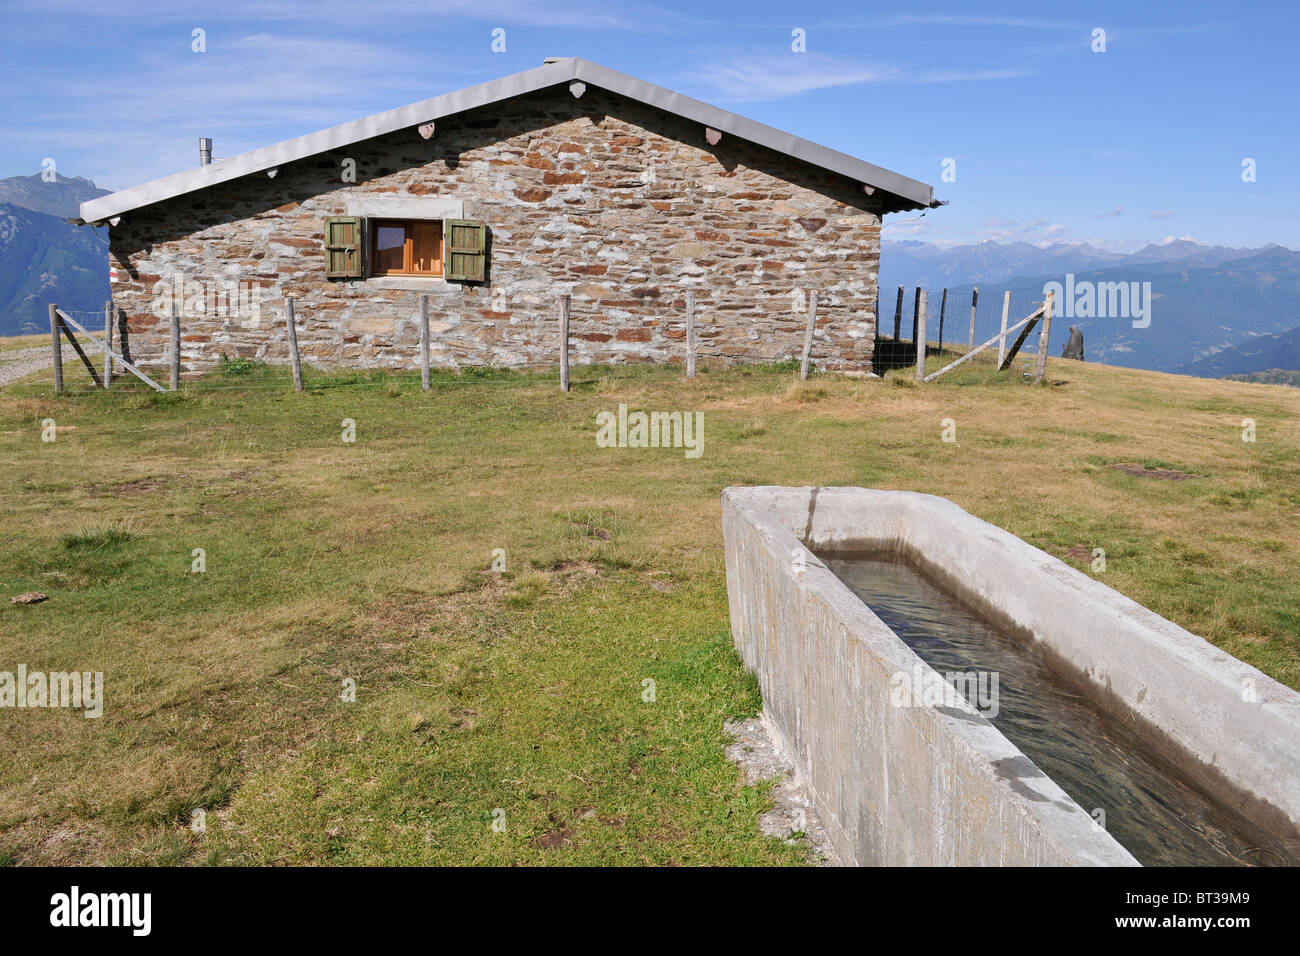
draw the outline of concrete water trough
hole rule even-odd
[[[768,727],[793,763],[842,861],[863,865],[1136,865],[1140,863],[1294,863],[1300,859],[1300,695],[1101,583],[940,497],[853,488],[726,488],[722,504],[731,627],[740,656],[760,681]],[[862,554],[904,562],[929,582],[925,594],[951,597],[968,622],[988,622],[989,632],[1050,669],[1020,673],[1016,708],[1031,707],[1058,680],[1090,715],[1074,734],[1093,756],[1072,757],[1101,805],[1084,807],[1010,739],[1005,718],[957,693],[904,639],[906,617],[895,618],[896,634],[869,605],[859,578],[882,564],[862,563],[858,580],[844,572]],[[1144,759],[1159,774],[1157,787],[1103,779],[1109,756],[1120,769]],[[1179,828],[1211,857],[1184,857]],[[1153,840],[1115,839],[1120,832],[1144,834],[1149,829]],[[1128,788],[1137,792],[1136,802],[1108,796]],[[1152,821],[1162,813],[1171,838]],[[1196,813],[1183,809],[1183,798],[1195,802]]]

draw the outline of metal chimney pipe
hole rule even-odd
[[[212,139],[200,137],[199,142],[200,163],[204,166],[209,165],[212,161]]]

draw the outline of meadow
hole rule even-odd
[[[748,786],[724,754],[723,722],[756,713],[761,698],[731,647],[718,501],[726,485],[858,485],[938,494],[1090,574],[1294,688],[1300,688],[1300,393],[1278,386],[1195,379],[1051,359],[1043,386],[977,363],[922,387],[901,371],[876,380],[817,374],[803,384],[789,366],[708,368],[688,382],[679,367],[577,367],[573,392],[561,394],[554,375],[478,369],[436,374],[428,394],[411,375],[309,373],[303,394],[289,389],[287,370],[240,362],[163,395],[122,382],[107,393],[80,385],[55,398],[44,373],[0,389],[0,669],[103,671],[104,716],[54,709],[0,709],[0,861],[10,864],[797,864],[809,859],[803,843],[763,836],[756,820],[769,806],[768,785]],[[597,415],[628,409],[703,412],[703,452],[597,446]],[[17,606],[7,599],[33,590],[49,600]]]

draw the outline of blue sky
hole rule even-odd
[[[1091,241],[1122,250],[1177,236],[1226,245],[1300,244],[1300,136],[1296,123],[1298,8],[1284,4],[1133,3],[894,4],[583,0],[547,3],[500,0],[263,2],[256,0],[152,3],[111,0],[48,0],[6,10],[1,71],[8,95],[0,109],[0,176],[37,173],[50,157],[63,175],[83,175],[110,189],[129,186],[197,164],[197,136],[212,136],[219,158],[540,64],[545,56],[578,55],[741,113],[932,184],[950,206],[929,213],[889,216],[885,237],[940,241]],[[206,53],[193,52],[193,30],[205,30]],[[1256,182],[1241,181],[1245,159],[1255,160]],[[505,30],[505,53],[491,50],[496,29]],[[792,50],[794,30],[804,30],[806,51]],[[1105,52],[1092,51],[1096,29],[1105,30]],[[956,180],[942,180],[948,159]]]

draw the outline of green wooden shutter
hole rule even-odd
[[[363,237],[362,222],[359,217],[330,217],[325,220],[324,232],[327,262],[326,267],[326,278],[361,278],[363,274],[362,256],[363,248]]]
[[[444,275],[445,279],[455,281],[485,282],[487,253],[486,246],[486,223],[479,221],[449,219],[444,222],[444,247],[446,251]]]

